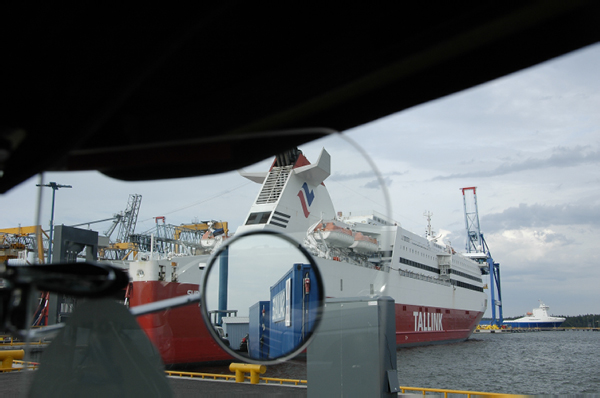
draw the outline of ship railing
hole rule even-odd
[[[442,396],[447,397],[450,395],[460,395],[468,397],[484,396],[495,397],[517,397],[523,395],[507,394],[502,394],[486,392],[479,392],[463,390],[458,390],[434,388],[424,388],[418,387],[400,386],[401,393],[404,394],[407,392],[420,392],[424,396]],[[252,381],[250,376],[246,376],[242,379],[236,380],[236,375],[190,372],[174,371],[165,371],[168,376],[176,378],[193,378],[211,380],[218,380],[242,383],[246,381]],[[309,386],[307,380],[281,378],[263,377],[259,376],[256,384],[275,384],[305,387]]]
[[[449,286],[451,285],[450,281],[445,280],[443,279],[430,276],[402,269],[398,269],[399,274],[403,276],[409,277],[415,279],[426,281],[432,283],[436,283],[442,285]]]

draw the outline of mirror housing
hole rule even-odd
[[[228,240],[212,255],[204,273],[201,288],[201,311],[208,330],[221,347],[235,358],[248,362],[264,364],[279,363],[295,356],[306,348],[319,324],[324,306],[325,291],[321,274],[315,261],[306,249],[290,237],[273,231],[262,230],[248,232]],[[240,341],[225,341],[223,327],[230,321],[243,320],[248,317],[248,334]]]

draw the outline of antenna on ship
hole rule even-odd
[[[494,262],[488,246],[480,229],[476,191],[476,187],[459,188],[462,191],[467,235],[466,250],[465,256],[479,263],[482,275],[490,275],[490,288],[492,316],[491,324],[501,327],[503,320],[501,295],[499,263]],[[496,317],[496,306],[499,310],[498,319]],[[498,299],[495,298],[497,294]]]
[[[423,214],[426,218],[427,216],[427,221],[428,223],[426,233],[426,237],[428,237],[428,238],[433,236],[433,233],[431,225],[431,216],[434,214],[429,211],[427,211]]]

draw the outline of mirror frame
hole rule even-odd
[[[201,285],[201,289],[200,310],[207,329],[213,338],[221,348],[234,358],[245,362],[266,365],[282,363],[296,356],[308,347],[319,327],[324,310],[325,302],[325,290],[322,276],[318,266],[312,255],[299,243],[292,238],[282,233],[276,231],[260,230],[256,230],[237,235],[225,241],[211,256],[203,273]],[[287,354],[281,357],[263,360],[244,356],[224,344],[214,328],[213,328],[208,310],[203,303],[206,303],[206,289],[208,281],[208,276],[213,266],[218,260],[221,253],[237,241],[256,235],[266,235],[278,237],[290,243],[304,255],[313,269],[316,278],[316,285],[319,290],[318,303],[319,303],[316,317],[313,329],[303,343]]]

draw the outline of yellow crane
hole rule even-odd
[[[4,262],[11,258],[17,258],[19,251],[26,250],[32,250],[36,249],[25,243],[31,239],[28,238],[35,238],[38,256],[40,263],[44,263],[44,257],[43,236],[49,239],[48,234],[42,230],[41,225],[31,226],[0,229],[0,262]]]
[[[207,231],[211,228],[216,230],[223,229],[224,236],[228,236],[228,222],[211,222],[210,225],[206,222],[200,222],[202,223],[184,224],[175,227],[175,231],[174,238],[179,240],[181,233],[187,230],[198,231]]]

